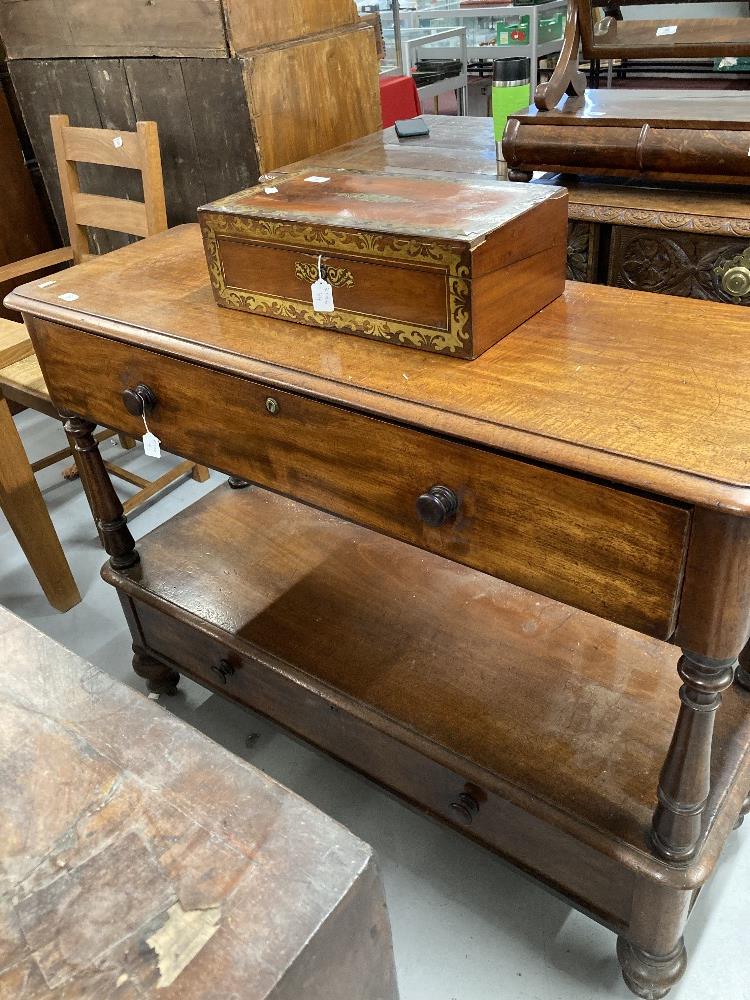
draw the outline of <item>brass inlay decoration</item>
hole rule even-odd
[[[750,301],[750,246],[742,254],[725,261],[714,269],[715,273],[719,276],[722,290],[737,304]]]
[[[470,335],[469,288],[469,269],[464,260],[461,246],[424,239],[366,232],[308,224],[203,213],[201,219],[210,275],[218,300],[224,305],[282,319],[450,354],[464,350]],[[418,324],[372,316],[366,313],[338,309],[333,313],[317,313],[310,304],[227,286],[222,265],[219,236],[265,244],[291,246],[310,253],[336,252],[385,263],[408,262],[445,271],[447,303],[447,329],[438,329]],[[338,269],[326,268],[328,274]]]
[[[354,287],[354,277],[349,270],[324,264],[321,269],[322,275],[333,287]],[[295,267],[295,276],[300,280],[308,284],[315,282],[318,278],[318,265],[314,263],[296,262]]]

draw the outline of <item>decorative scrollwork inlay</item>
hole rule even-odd
[[[349,269],[326,265],[321,265],[321,275],[334,287],[354,287],[355,282],[354,277]],[[318,279],[319,274],[317,263],[296,262],[295,267],[295,276],[300,280],[306,283],[311,284]]]

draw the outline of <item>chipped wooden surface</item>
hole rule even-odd
[[[272,998],[276,1000],[396,1000],[389,922],[371,849],[312,806],[159,708],[0,608],[0,796],[0,999],[21,1000],[54,997],[90,1000]]]

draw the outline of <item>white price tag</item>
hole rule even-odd
[[[333,289],[331,284],[321,277],[314,282],[311,287],[312,295],[312,303],[314,311],[330,313],[335,311],[333,296]]]
[[[663,36],[672,35],[677,32],[677,25],[672,25],[670,26],[662,26],[656,30],[656,36],[659,37]]]
[[[147,456],[157,459],[161,458],[160,441],[154,434],[149,431],[143,437],[143,441],[144,451]]]
[[[116,136],[113,140],[113,146],[116,148],[121,148],[123,145],[123,140],[121,136]]]
[[[61,300],[68,302],[72,302],[78,300],[79,296],[76,294],[71,292],[67,292],[62,294],[58,296]]]
[[[321,176],[315,175],[311,175],[303,179],[307,182],[319,184],[326,183],[330,180],[330,177]]]

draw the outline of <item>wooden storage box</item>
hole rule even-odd
[[[559,190],[491,181],[335,170],[316,175],[310,170],[282,176],[198,210],[211,279],[219,305],[461,358],[476,357],[562,293],[565,277],[567,194]],[[326,313],[313,307],[312,285],[321,274],[332,286],[334,310]]]

